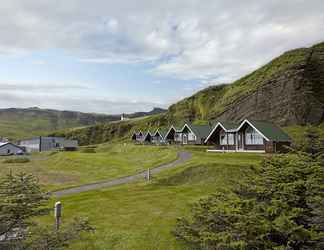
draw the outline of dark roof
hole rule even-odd
[[[238,128],[240,124],[235,122],[222,121],[218,122],[227,130],[234,130]]]
[[[7,145],[11,145],[15,147],[21,149],[19,150],[23,150],[23,148],[17,145],[10,142],[6,142],[4,143],[0,143],[0,148],[6,146]]]
[[[152,135],[153,134],[149,131],[145,133],[144,138],[145,140],[149,134],[151,137]]]
[[[163,138],[165,138],[166,135],[168,131],[167,129],[160,129],[158,130],[160,134]]]
[[[212,129],[213,128],[209,125],[195,125],[188,123],[186,123],[187,127],[188,125],[189,127],[195,135],[201,139],[202,138],[207,138]]]
[[[280,142],[280,141],[284,142],[291,141],[291,138],[280,128],[274,124],[270,122],[266,121],[263,121],[247,120],[258,130],[266,137],[270,140],[273,141]]]

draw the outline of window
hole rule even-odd
[[[229,133],[227,134],[228,138],[228,145],[234,145],[235,143],[234,138],[234,134],[233,133]]]
[[[195,141],[196,139],[194,134],[193,133],[189,133],[188,136],[188,140],[191,141]]]
[[[263,142],[263,137],[257,132],[252,128],[250,127],[248,127],[245,132],[245,141],[246,145],[261,145],[265,142]]]
[[[221,131],[220,134],[220,145],[227,145],[227,140],[226,133],[223,131]]]

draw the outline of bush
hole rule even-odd
[[[26,157],[19,157],[15,158],[12,158],[4,160],[3,163],[10,164],[21,163],[19,164],[23,163],[27,163],[30,162],[30,159]]]
[[[323,249],[324,243],[324,236],[323,232],[324,224],[324,195],[323,191],[324,165],[320,161],[305,153],[275,156],[264,161],[257,173],[241,183],[234,190],[219,192],[205,199],[200,200],[193,208],[191,217],[179,219],[174,233],[178,240],[184,241],[190,247],[194,249]]]
[[[95,148],[91,147],[85,147],[87,148],[82,148],[81,152],[84,153],[96,153],[96,152]]]

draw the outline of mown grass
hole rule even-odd
[[[190,211],[190,205],[199,199],[220,189],[226,190],[230,188],[247,174],[253,174],[255,168],[265,155],[230,153],[226,154],[208,153],[202,148],[182,148],[191,151],[193,155],[192,159],[181,166],[167,170],[158,175],[153,177],[153,181],[149,183],[141,182],[103,190],[93,191],[67,197],[60,199],[64,205],[63,222],[74,216],[88,217],[97,230],[95,234],[86,236],[85,240],[74,243],[70,249],[136,249],[140,250],[147,249],[184,249],[183,245],[175,240],[171,232],[176,222],[176,218],[183,216]],[[45,222],[52,223],[52,217],[47,217]]]
[[[29,157],[30,161],[24,164],[11,161],[9,157],[5,159],[10,161],[10,164],[0,160],[0,176],[11,172],[21,172],[32,173],[39,179],[41,184],[48,190],[56,190],[88,183],[96,182],[134,174],[144,170],[150,167],[155,167],[164,163],[171,162],[177,158],[177,150],[173,148],[150,146],[144,146],[128,144],[104,144],[94,148],[94,152],[85,152],[82,150],[75,152],[62,152],[54,153],[52,152],[35,154]]]

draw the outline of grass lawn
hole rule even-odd
[[[150,167],[155,167],[161,164],[173,161],[177,158],[177,149],[168,147],[146,146],[127,144],[102,144],[95,149],[96,153],[85,153],[81,151],[75,152],[41,153],[30,156],[31,161],[27,163],[15,163],[7,164],[3,162],[7,157],[0,158],[0,175],[6,174],[10,171],[15,172],[24,172],[31,173],[38,177],[41,184],[43,184],[47,190],[56,190],[68,187],[110,179],[123,176],[131,175],[144,170]]]
[[[185,249],[182,245],[174,239],[171,232],[176,222],[176,218],[183,216],[190,211],[190,204],[207,195],[213,193],[217,189],[228,189],[247,174],[252,173],[265,155],[238,153],[208,153],[201,149],[190,147],[185,149],[193,152],[193,159],[181,166],[167,170],[154,177],[151,183],[142,182],[96,191],[65,197],[61,199],[64,208],[63,215],[63,222],[74,216],[88,217],[97,230],[95,234],[86,236],[86,240],[74,243],[70,249],[94,249],[136,249],[140,250],[147,249]],[[53,216],[42,218],[49,223],[53,223]],[[55,203],[53,199],[51,206]]]

